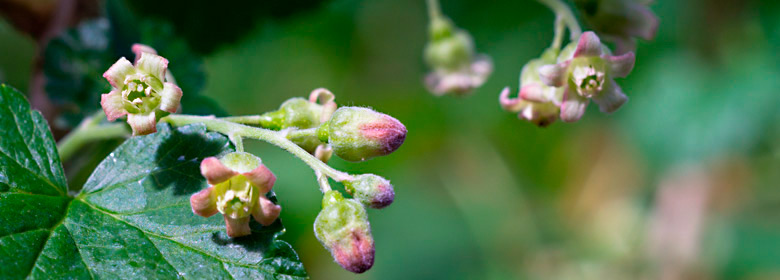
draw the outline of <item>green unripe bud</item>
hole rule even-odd
[[[321,125],[317,132],[319,139],[324,142],[330,143],[336,155],[348,161],[363,161],[374,157],[387,155],[399,148],[404,141],[407,133],[405,126],[396,119],[388,115],[377,112],[371,109],[358,107],[342,107],[335,111],[330,120]]]
[[[380,209],[389,205],[393,202],[395,193],[393,187],[389,181],[377,175],[371,174],[364,174],[355,176],[354,180],[348,181],[344,181],[345,188],[354,198],[362,203],[366,206],[371,208]]]
[[[472,58],[474,51],[473,41],[471,37],[467,32],[460,30],[455,30],[451,35],[438,39],[433,40],[428,43],[425,48],[424,57],[427,64],[433,68],[438,69],[444,69],[452,71],[458,70],[471,64]]]
[[[323,111],[323,106],[309,101],[303,98],[296,97],[287,100],[280,106],[279,110],[263,114],[263,121],[262,125],[267,128],[276,130],[294,127],[301,129],[312,128],[320,124],[320,118]]]
[[[370,227],[365,209],[362,204],[353,199],[345,199],[338,191],[328,191],[323,198],[323,208],[315,220],[314,229],[316,237],[331,253],[337,263],[347,270],[356,273],[363,273],[373,266],[375,252],[373,238],[370,232]]]

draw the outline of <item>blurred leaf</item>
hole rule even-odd
[[[201,0],[188,1],[186,5],[176,1],[138,0],[127,2],[132,11],[139,11],[139,17],[148,18],[164,18],[172,23],[189,44],[198,52],[202,54],[207,54],[228,43],[234,42],[242,38],[255,28],[257,24],[269,19],[290,17],[318,6],[325,1],[321,0],[267,1],[241,1],[236,3],[216,5],[213,1]]]
[[[223,218],[218,215],[207,219],[191,214],[189,195],[208,186],[199,171],[199,163],[203,158],[233,151],[226,137],[216,133],[208,133],[202,125],[193,125],[175,129],[161,123],[157,133],[128,140],[104,160],[87,182],[82,193],[74,199],[67,196],[67,187],[54,142],[45,120],[37,111],[32,111],[21,93],[3,85],[0,89],[0,110],[0,127],[8,133],[0,141],[0,261],[3,265],[0,278],[165,278],[274,278],[297,279],[305,278],[306,274],[296,254],[286,242],[276,239],[284,230],[279,220],[268,228],[252,223],[253,235],[232,239],[225,234]]]

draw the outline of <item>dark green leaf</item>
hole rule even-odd
[[[252,223],[253,235],[233,239],[226,236],[221,215],[205,218],[194,215],[189,207],[189,195],[208,186],[199,172],[199,163],[203,158],[231,152],[232,148],[224,135],[208,133],[201,124],[174,129],[164,124],[159,125],[157,133],[127,140],[99,165],[75,199],[66,196],[67,190],[54,143],[45,122],[38,112],[31,110],[21,94],[3,85],[0,94],[0,126],[6,134],[0,140],[0,279],[41,278],[169,279],[174,278],[214,279],[237,278],[297,279],[307,277],[302,264],[289,244],[277,239],[284,229],[279,221],[267,227]]]

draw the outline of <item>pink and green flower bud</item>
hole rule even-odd
[[[636,38],[640,38],[646,40],[651,40],[655,37],[659,22],[657,17],[648,6],[653,1],[647,0],[575,0],[577,6],[582,12],[584,18],[596,32],[606,39],[615,42],[617,49],[616,53],[621,54],[635,50],[636,46]]]
[[[335,111],[331,119],[320,126],[317,131],[320,140],[330,144],[335,154],[343,159],[350,161],[364,161],[374,157],[387,155],[398,149],[404,142],[407,132],[405,126],[396,119],[388,115],[377,112],[371,109],[359,107],[342,107]]]
[[[560,118],[567,123],[579,120],[584,113],[587,105],[591,99],[599,105],[601,111],[605,113],[612,113],[627,102],[627,98],[613,78],[622,78],[627,76],[633,68],[635,60],[634,52],[630,52],[617,56],[613,56],[607,47],[603,45],[595,33],[589,31],[583,33],[577,42],[572,42],[561,51],[556,64],[544,65],[538,68],[539,76],[544,84],[548,86],[563,88],[563,98],[560,109]]]
[[[519,118],[526,120],[540,127],[545,127],[556,121],[560,112],[559,107],[562,99],[563,89],[548,86],[540,80],[539,75],[538,68],[543,65],[555,62],[554,51],[548,51],[540,58],[531,60],[523,67],[520,77],[520,90],[517,98],[509,98],[510,92],[509,87],[504,88],[499,97],[499,101],[503,109],[510,112],[517,112]]]
[[[378,209],[384,208],[392,203],[395,195],[393,187],[389,181],[377,175],[371,174],[362,174],[354,177],[353,180],[344,181],[343,183],[347,192],[349,192],[354,198],[368,207]]]
[[[372,236],[366,211],[363,205],[354,199],[346,199],[336,191],[327,191],[323,199],[323,208],[316,218],[314,225],[315,236],[325,248],[329,250],[337,263],[347,270],[356,273],[362,273],[373,267],[375,252],[374,241]]]
[[[172,113],[178,109],[182,93],[181,89],[173,83],[165,80],[168,63],[167,59],[155,54],[153,49],[147,46],[139,45],[134,45],[133,50],[136,54],[135,64],[131,64],[128,60],[122,57],[103,74],[112,86],[112,90],[108,93],[101,96],[101,105],[109,121],[113,121],[127,114],[127,121],[130,125],[134,135],[143,135],[156,132],[156,120],[160,115],[159,111],[166,111]]]
[[[227,229],[227,234],[231,237],[238,237],[252,234],[248,224],[250,215],[259,223],[266,226],[271,224],[278,218],[281,208],[268,199],[266,195],[271,189],[276,179],[273,173],[263,165],[261,159],[251,154],[242,152],[233,152],[219,159],[212,157],[204,159],[201,163],[201,172],[211,186],[191,196],[190,202],[194,213],[204,217],[209,217],[219,212],[224,216]]]
[[[437,95],[442,95],[448,93],[463,95],[482,85],[492,72],[492,61],[487,55],[475,55],[473,39],[466,31],[456,28],[449,19],[438,17],[431,20],[430,28],[430,40],[425,47],[424,56],[426,63],[434,70],[425,77],[425,84],[431,92]]]

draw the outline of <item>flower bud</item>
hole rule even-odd
[[[353,199],[346,199],[336,191],[328,191],[323,197],[323,208],[316,218],[314,225],[315,236],[331,253],[335,260],[345,269],[355,273],[363,273],[373,266],[375,251],[374,243],[364,206]]]
[[[111,83],[112,90],[108,93],[101,96],[101,105],[109,121],[112,121],[123,116],[127,115],[127,121],[131,127],[134,135],[143,135],[156,132],[156,123],[160,111],[165,111],[173,113],[178,109],[182,93],[181,89],[175,84],[166,80],[166,75],[168,60],[160,56],[151,47],[135,44],[132,49],[136,54],[135,64],[131,64],[128,60],[122,57],[102,75]]]
[[[193,212],[198,215],[205,217],[210,217],[218,212],[223,214],[227,228],[228,235],[232,237],[250,235],[249,220],[250,215],[259,223],[266,226],[272,224],[279,215],[281,208],[269,200],[266,195],[271,189],[275,181],[275,175],[264,166],[259,158],[251,154],[240,152],[235,152],[226,155],[220,159],[213,157],[206,158],[201,163],[201,172],[211,186],[191,196],[190,200]]]
[[[316,127],[329,119],[336,106],[334,99],[334,95],[326,89],[319,88],[312,91],[308,100],[303,98],[297,97],[286,100],[277,111],[268,112],[262,115],[261,122],[262,126],[269,129],[277,130],[294,127],[300,129],[304,129]]]
[[[329,121],[321,125],[317,132],[320,140],[329,143],[337,156],[349,161],[363,161],[378,156],[383,156],[391,153],[398,149],[404,141],[407,133],[405,126],[396,119],[388,115],[377,112],[371,109],[358,107],[342,107],[335,111]]]
[[[377,175],[371,174],[363,174],[355,176],[354,180],[343,181],[346,190],[355,198],[366,206],[371,208],[380,209],[389,205],[393,202],[395,193],[393,187],[389,181]]]

